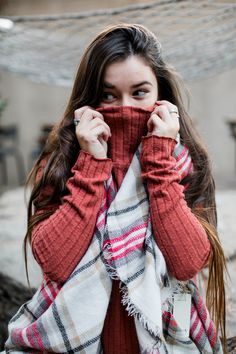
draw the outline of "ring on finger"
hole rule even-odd
[[[176,113],[178,116],[178,110],[172,109],[173,110],[169,110],[170,115],[172,113]]]
[[[79,124],[80,120],[81,119],[74,119],[74,125],[77,126]]]

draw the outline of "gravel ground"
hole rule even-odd
[[[0,271],[6,274],[27,285],[24,267],[22,243],[26,228],[26,206],[24,194],[24,189],[21,187],[3,192],[0,198],[0,240],[1,244],[0,263]],[[227,331],[228,337],[236,336],[236,221],[236,189],[225,189],[218,190],[216,195],[218,214],[218,230],[226,255],[232,261],[228,261],[228,267],[230,278],[227,279]],[[31,286],[37,287],[42,279],[42,274],[37,264],[30,253],[29,269]]]

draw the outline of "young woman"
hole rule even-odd
[[[224,255],[217,235],[214,184],[207,154],[184,106],[176,73],[162,60],[160,44],[154,34],[141,25],[123,24],[110,27],[98,35],[87,48],[81,60],[70,99],[62,120],[53,130],[43,151],[31,172],[28,182],[33,184],[28,213],[28,229],[24,244],[30,243],[35,257],[44,272],[44,282],[29,304],[24,305],[9,325],[9,337],[5,347],[7,351],[53,352],[122,354],[157,353],[223,353],[217,336],[218,328],[225,340]],[[209,267],[207,302],[216,326],[216,331],[193,281],[205,265]]]

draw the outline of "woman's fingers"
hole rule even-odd
[[[92,108],[88,106],[84,106],[74,111],[74,119],[76,119],[81,120],[83,113],[87,110]]]
[[[165,100],[161,100],[163,101],[157,101],[158,107],[166,107],[168,110],[169,114],[177,116],[179,116],[179,114],[178,107],[170,102]]]
[[[171,117],[167,106],[163,105],[159,106],[157,106],[154,110],[152,114],[154,113],[158,115],[163,121],[167,121],[169,120],[170,122]]]
[[[103,158],[107,156],[107,141],[111,135],[110,128],[104,121],[102,114],[88,106],[77,109],[74,113],[74,120],[77,120],[76,124],[76,128],[75,132],[81,149],[93,155],[98,158]]]
[[[89,141],[97,138],[97,132],[96,128],[100,128],[104,134],[104,135],[106,142],[110,136],[111,138],[111,133],[110,128],[102,119],[97,117],[93,119],[89,121],[89,120],[82,122],[81,120],[80,125],[78,125],[76,129],[77,129],[79,138],[81,138],[87,141]]]
[[[98,125],[100,126],[97,126],[91,130],[91,133],[95,136],[96,136],[97,140],[100,136],[101,137],[106,141],[109,139],[110,135],[110,133],[108,129],[103,125]]]
[[[102,119],[100,120],[104,120],[104,119],[101,113],[96,111],[90,107],[89,106],[85,106],[78,109],[74,112],[74,119],[80,121],[80,123],[84,123],[92,120],[97,117],[98,118]]]
[[[98,126],[103,125],[107,130],[110,137],[111,135],[110,127],[102,120],[100,120],[102,119],[97,117],[95,118],[89,122],[89,126],[88,124],[89,129],[92,129]]]
[[[92,120],[96,118],[99,118],[100,120],[104,120],[104,119],[101,113],[96,111],[92,109],[88,109],[84,111],[81,118],[81,123],[83,122],[87,122]]]
[[[111,135],[110,128],[104,121],[104,119],[101,113],[94,110],[87,106],[79,109],[75,111],[75,117],[74,119],[79,121],[79,127],[80,131],[87,130],[87,132],[95,127],[100,125],[104,125],[109,132],[110,137]]]
[[[90,142],[88,141],[94,142],[94,140],[96,140],[98,136],[99,135],[103,133],[107,140],[111,135],[109,126],[101,121],[102,122],[92,122],[89,124],[85,126],[84,127],[81,123],[81,127],[79,124],[76,128],[76,131],[77,135],[80,140],[82,139],[85,141]]]
[[[162,127],[162,129],[165,125],[161,118],[156,114],[154,113],[152,113],[147,123],[148,131],[151,132],[155,129],[153,128],[157,128],[157,129]]]
[[[167,101],[161,101],[162,103],[157,106],[152,113],[150,118],[148,122],[148,130],[153,134],[159,136],[169,137],[172,138],[176,138],[179,129],[178,110],[176,106]]]

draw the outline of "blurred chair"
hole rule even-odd
[[[6,185],[8,184],[7,157],[13,157],[15,161],[18,176],[19,184],[23,183],[25,179],[25,174],[24,163],[22,155],[19,150],[18,128],[15,124],[4,126],[0,125],[0,158],[1,172],[2,182]]]

